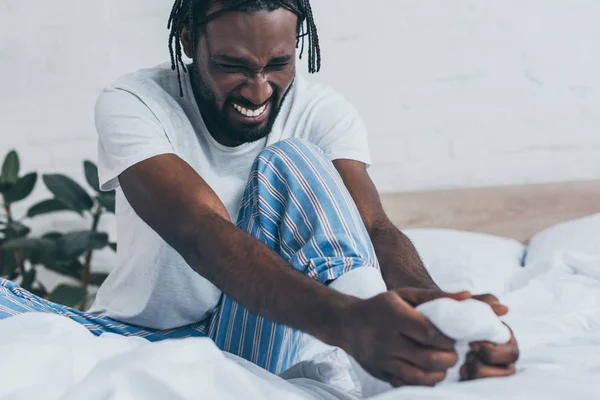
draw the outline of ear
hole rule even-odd
[[[183,27],[181,31],[180,36],[182,44],[182,47],[185,54],[188,58],[192,58],[192,45],[191,40],[190,42],[191,37],[190,33],[187,27]]]

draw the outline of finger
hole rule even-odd
[[[405,301],[413,306],[417,306],[421,304],[441,298],[450,298],[459,301],[468,299],[472,297],[471,293],[467,291],[464,291],[456,293],[450,293],[437,290],[426,289],[408,288],[395,289],[396,291]]]
[[[389,383],[395,388],[397,388],[402,387],[407,385],[403,380],[397,377],[389,375],[387,375],[386,379],[383,379],[383,380],[388,382]]]
[[[515,363],[519,357],[519,350],[514,336],[507,344],[498,344],[487,342],[481,342],[472,344],[471,349],[479,355],[486,364],[499,365],[505,365]]]
[[[465,363],[465,364],[462,365],[459,371],[459,376],[461,381],[464,381],[469,379],[469,365]]]
[[[399,359],[405,360],[425,371],[444,371],[456,365],[458,361],[458,354],[454,351],[443,351],[430,348],[426,348],[407,338],[401,338],[401,342],[398,347],[399,351],[395,353],[389,354]]]
[[[480,358],[472,353],[469,354],[466,364],[462,367],[460,372],[461,376],[464,380],[470,380],[486,378],[505,377],[514,375],[516,371],[515,364],[510,364],[506,366],[493,366],[485,364]]]
[[[474,295],[473,298],[474,299],[487,303],[493,310],[498,316],[502,316],[508,313],[509,309],[505,305],[501,304],[497,297],[493,295],[489,294],[483,294],[481,295]]]
[[[424,371],[421,369],[402,360],[396,359],[389,363],[386,369],[394,381],[402,382],[404,385],[419,386],[433,386],[445,379],[447,372],[445,371]]]
[[[400,332],[417,343],[423,346],[441,350],[452,351],[454,350],[455,341],[445,335],[426,318],[425,316],[413,309],[408,308],[403,310],[402,311],[402,326],[398,328]]]

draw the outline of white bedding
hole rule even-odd
[[[120,337],[108,335],[98,338],[88,333],[86,329],[67,319],[52,315],[28,314],[0,321],[0,399],[86,399],[90,400],[121,399],[163,400],[168,399],[354,399],[353,395],[308,379],[293,379],[286,381],[237,358],[221,353],[208,339],[189,339],[151,344],[142,339]],[[501,299],[512,309],[505,320],[513,329],[521,348],[521,355],[516,376],[465,383],[453,383],[433,388],[403,388],[376,395],[374,399],[480,399],[486,397],[493,399],[600,399],[600,257],[570,253],[556,255],[553,260],[531,265],[514,274],[510,282],[510,291]],[[365,391],[376,381],[361,382]]]

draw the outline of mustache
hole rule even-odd
[[[259,108],[269,103],[273,99],[273,95],[271,97],[262,103],[258,105],[251,102],[243,98],[237,99],[230,98],[227,103],[234,103],[239,105],[245,108],[250,108],[252,109]]]

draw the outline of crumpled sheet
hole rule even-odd
[[[503,320],[512,328],[522,351],[517,373],[514,377],[481,380],[467,383],[446,382],[434,388],[417,387],[393,389],[367,375],[342,351],[335,349],[315,354],[286,379],[271,374],[239,358],[220,352],[210,340],[196,338],[151,343],[139,338],[126,338],[113,335],[93,336],[83,327],[65,318],[46,314],[27,314],[0,321],[0,399],[77,399],[100,400],[141,399],[148,400],[209,398],[214,399],[354,399],[361,397],[379,399],[516,399],[600,399],[600,278],[600,258],[570,253],[561,255],[551,262],[529,267],[514,276],[511,291],[500,300],[512,310]]]

